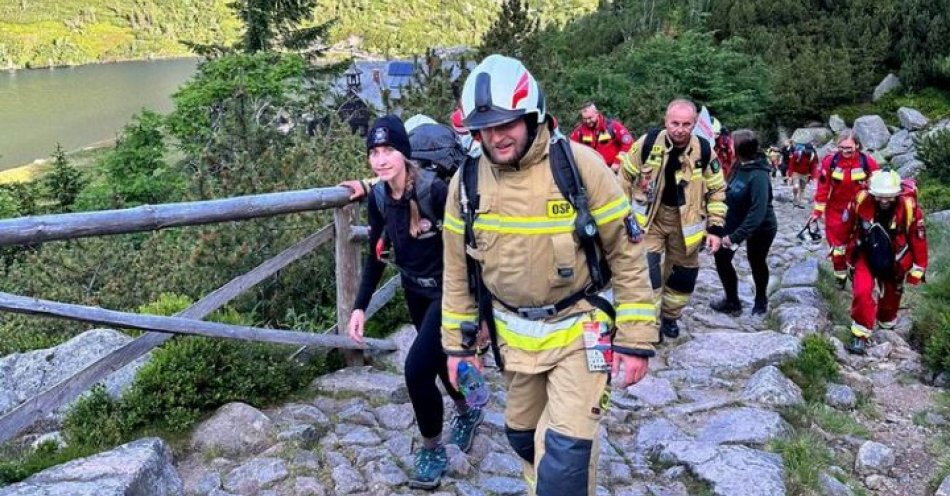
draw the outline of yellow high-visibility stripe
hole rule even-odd
[[[465,322],[473,322],[477,320],[477,314],[473,313],[469,314],[465,313],[454,313],[443,309],[441,321],[443,327],[447,329],[459,329],[461,324]]]
[[[658,305],[654,303],[627,303],[617,305],[616,311],[617,313],[617,323],[632,322],[648,322],[655,323],[658,315]]]
[[[856,181],[864,180],[867,176],[863,168],[852,168],[851,171],[851,180]]]
[[[836,167],[832,173],[832,178],[838,180],[843,180],[844,175],[844,171],[841,169]]]
[[[581,336],[583,331],[583,326],[581,322],[566,328],[547,334],[542,337],[533,337],[521,335],[510,330],[503,320],[496,318],[496,326],[498,334],[511,347],[529,351],[540,351],[566,347]]]
[[[814,209],[817,212],[822,213],[825,211],[825,207],[826,207],[825,203],[819,203],[815,204]]]
[[[528,217],[504,216],[496,214],[480,214],[473,226],[475,230],[508,234],[533,235],[568,233],[573,231],[575,215],[568,217],[554,219],[545,217]]]
[[[623,217],[630,213],[631,207],[629,202],[626,198],[621,196],[599,208],[595,209],[591,212],[595,220],[598,225],[603,225],[615,220]]]
[[[619,155],[620,160],[622,168],[633,176],[637,176],[640,172],[638,167],[634,163],[628,154],[624,152]]]
[[[721,174],[717,174],[710,177],[705,180],[707,187],[713,189],[717,189],[722,186],[723,186],[725,182],[724,178]]]
[[[707,212],[714,215],[725,216],[727,211],[727,206],[725,202],[717,201],[713,201],[708,203],[707,208]]]
[[[851,330],[852,334],[858,337],[868,338],[871,334],[870,330],[864,326],[854,321],[851,326]]]
[[[914,221],[914,204],[913,199],[907,197],[904,202],[905,203],[906,221],[906,230],[909,231]]]
[[[662,299],[664,306],[669,307],[680,307],[686,305],[689,299],[689,295],[672,290],[668,288],[664,288]]]
[[[464,233],[464,224],[462,220],[453,216],[447,212],[444,217],[443,226],[445,229],[456,234],[463,235]]]
[[[696,233],[685,237],[685,244],[687,247],[689,249],[695,246],[701,242],[703,237],[707,233],[704,229]]]
[[[692,179],[698,179],[702,177],[703,173],[702,169],[694,168],[692,174]]]

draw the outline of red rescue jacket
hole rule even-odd
[[[849,203],[853,200],[858,191],[864,188],[872,172],[881,169],[871,155],[858,152],[848,159],[839,153],[828,155],[822,160],[817,179],[817,186],[814,199],[814,213],[823,214],[827,209],[833,212],[841,212],[848,208]],[[862,162],[861,156],[865,157]]]
[[[896,199],[895,211],[890,226],[884,226],[890,236],[892,249],[895,260],[895,275],[900,278],[909,273],[918,279],[922,278],[928,264],[928,252],[923,213],[916,199],[916,188],[905,182],[902,192]],[[844,218],[846,231],[849,235],[846,254],[847,259],[851,260],[860,255],[860,247],[867,231],[875,221],[875,216],[879,208],[878,203],[867,190],[861,189],[850,204]]]
[[[601,114],[596,127],[592,129],[581,123],[572,131],[570,140],[589,146],[601,154],[606,164],[610,166],[617,162],[617,156],[622,152],[629,152],[635,140],[628,130],[616,119],[607,119]]]

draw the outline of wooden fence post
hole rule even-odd
[[[358,245],[351,240],[351,236],[356,219],[357,209],[355,203],[334,209],[335,241],[337,328],[337,334],[345,336],[347,332],[350,315],[359,285],[360,266]],[[342,350],[347,366],[361,365],[365,363],[362,352],[351,350]]]

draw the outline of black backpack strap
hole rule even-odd
[[[860,162],[861,166],[865,173],[866,177],[870,178],[870,174],[868,161],[867,154],[862,152],[858,151],[860,158]]]
[[[415,195],[418,207],[422,216],[432,222],[432,224],[437,230],[441,231],[442,227],[442,220],[441,216],[437,215],[432,204],[432,195],[431,193],[433,184],[437,179],[437,172],[420,168],[415,187]]]
[[[616,140],[616,136],[615,132],[613,128],[613,124],[614,120],[611,118],[605,118],[605,126],[608,133],[612,141]]]
[[[709,141],[702,137],[697,137],[700,144],[700,164],[701,168],[705,169],[709,164],[711,159],[712,148]]]
[[[558,305],[565,305],[568,300],[573,300],[568,307],[582,297],[586,299],[593,305],[606,313],[614,321],[616,317],[615,310],[611,304],[596,294],[609,284],[612,275],[605,256],[601,256],[604,252],[596,223],[590,210],[589,199],[568,141],[563,136],[554,135],[549,151],[549,161],[554,179],[562,196],[570,202],[575,211],[575,231],[584,252],[592,283],[590,287],[584,289],[580,296],[574,295]]]
[[[646,134],[643,145],[640,152],[641,158],[641,168],[643,164],[645,164],[659,135],[661,130],[657,128],[652,129]]]
[[[459,186],[459,201],[460,211],[464,225],[464,236],[466,248],[465,255],[469,290],[475,299],[477,305],[479,322],[485,322],[488,327],[492,351],[496,363],[500,370],[504,371],[504,362],[497,341],[497,332],[492,307],[492,296],[483,282],[480,263],[471,256],[468,251],[477,249],[474,231],[474,224],[479,203],[478,184],[478,158],[468,156],[461,166]]]

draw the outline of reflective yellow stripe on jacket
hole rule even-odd
[[[571,233],[574,229],[575,215],[559,218],[528,216],[508,216],[489,213],[479,214],[472,228],[476,231],[496,232],[504,234],[531,235],[541,235],[565,233]],[[602,225],[626,216],[630,211],[630,203],[625,197],[618,198],[596,209],[591,212],[597,224]],[[444,228],[459,235],[464,235],[464,221],[446,213],[444,221]]]
[[[498,334],[510,347],[531,352],[535,352],[566,347],[580,337],[583,332],[583,324],[594,320],[610,322],[609,316],[598,310],[577,315],[555,322],[536,321],[524,319],[512,313],[495,309],[494,314]]]
[[[683,228],[683,234],[687,252],[689,252],[698,245],[702,241],[703,237],[706,233],[705,226],[706,228],[705,221],[700,222]]]
[[[474,313],[468,314],[450,312],[443,309],[441,320],[443,328],[450,329],[460,329],[462,323],[467,322],[477,322],[477,314]]]
[[[616,323],[619,324],[629,322],[643,322],[656,323],[659,307],[656,303],[625,303],[617,305],[616,309],[617,315]]]

